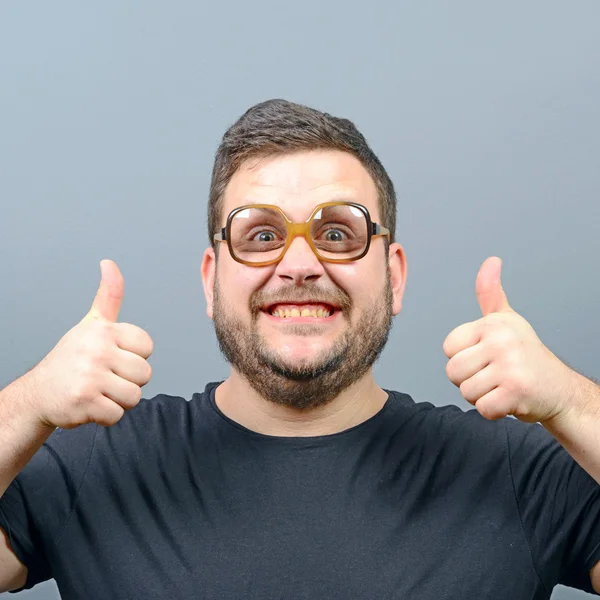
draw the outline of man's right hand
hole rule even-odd
[[[70,429],[86,423],[94,422],[109,427],[119,421],[125,412],[138,404],[142,395],[141,387],[150,381],[152,370],[147,360],[153,350],[153,342],[148,333],[135,325],[117,322],[124,293],[124,278],[114,261],[105,260],[101,262],[102,278],[96,297],[88,314],[64,336],[47,356],[25,376],[32,386],[31,401],[34,405],[33,409],[44,425]]]

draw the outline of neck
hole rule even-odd
[[[230,377],[215,389],[215,401],[220,410],[228,417],[239,424],[255,432],[267,435],[290,437],[304,437],[334,434],[362,423],[381,411],[389,395],[375,383],[371,369],[364,377],[341,393],[326,405],[304,410],[277,404],[263,398],[239,373],[232,369]]]

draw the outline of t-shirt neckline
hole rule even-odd
[[[245,435],[249,435],[257,439],[275,441],[286,443],[312,442],[332,440],[350,436],[357,432],[361,432],[375,425],[384,418],[387,413],[391,410],[394,396],[392,390],[382,389],[389,395],[381,409],[376,413],[367,419],[353,426],[338,432],[314,436],[279,436],[266,434],[254,431],[235,421],[223,413],[216,403],[215,396],[216,389],[223,381],[208,384],[204,395],[208,397],[208,402],[212,410],[219,418]]]

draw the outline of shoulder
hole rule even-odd
[[[98,426],[96,446],[98,452],[113,451],[117,449],[124,454],[129,454],[133,458],[145,454],[151,455],[160,451],[169,455],[181,447],[205,438],[212,427],[214,415],[210,405],[209,396],[212,390],[218,383],[212,382],[205,385],[204,392],[194,392],[189,399],[179,395],[163,393],[141,399],[137,406],[125,413],[118,423],[110,427]]]
[[[189,431],[191,422],[197,419],[193,413],[202,402],[204,393],[193,394],[191,400],[172,394],[160,393],[153,396],[143,397],[135,407],[125,412],[121,419],[112,426],[106,427],[92,422],[72,429],[56,429],[46,442],[37,456],[37,461],[57,460],[76,463],[81,468],[85,468],[87,462],[100,455],[118,454],[122,456],[129,453],[133,458],[147,452],[154,446],[164,444],[167,440],[180,441]]]
[[[123,417],[116,425],[120,425],[123,427],[138,427],[143,424],[152,426],[158,425],[166,420],[179,418],[181,414],[188,410],[190,400],[178,395],[160,393],[150,397],[143,397],[136,407],[126,412]]]
[[[428,401],[415,402],[410,395],[398,392],[390,392],[394,395],[395,409],[391,411],[397,426],[403,428],[405,435],[407,430],[417,439],[421,439],[434,446],[448,446],[453,448],[480,449],[488,454],[496,450],[512,457],[518,456],[520,460],[544,453],[561,453],[563,449],[553,436],[540,423],[526,423],[512,417],[507,417],[495,420],[490,420],[483,418],[475,408],[464,409],[455,405],[435,405]]]
[[[408,394],[395,391],[391,391],[393,403],[391,412],[393,419],[398,426],[414,431],[415,435],[422,436],[428,439],[435,439],[441,442],[450,440],[454,441],[458,439],[472,443],[489,443],[494,440],[506,444],[506,423],[510,418],[501,419],[493,421],[485,419],[475,408],[465,409],[454,404],[436,405],[428,401],[416,401]]]
[[[124,448],[131,450],[137,446],[141,448],[150,445],[163,442],[167,439],[180,436],[186,429],[186,425],[190,419],[189,413],[190,405],[189,400],[181,396],[161,393],[150,397],[145,397],[133,408],[125,412],[122,418],[116,423],[110,427],[98,426],[96,445],[101,447],[108,445],[111,449]]]
[[[507,459],[517,460],[522,463],[536,457],[562,454],[562,447],[540,423],[525,423],[513,417],[505,417],[494,421],[483,418],[475,408],[464,408],[454,405],[435,405],[431,402],[425,401],[415,402],[409,394],[392,391],[394,404],[389,412],[390,418],[389,426],[398,438],[412,440],[412,444],[426,446],[428,450],[452,452],[456,456],[471,456],[474,461],[487,461],[495,456],[498,460]]]

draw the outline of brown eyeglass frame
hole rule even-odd
[[[304,237],[318,259],[326,262],[337,263],[350,263],[362,258],[368,253],[372,237],[385,236],[390,237],[390,230],[372,221],[368,209],[362,205],[356,203],[344,201],[333,201],[320,204],[316,206],[308,219],[304,222],[293,223],[279,207],[267,204],[250,204],[233,209],[228,216],[226,226],[214,235],[214,242],[227,242],[230,255],[235,261],[248,266],[265,266],[281,262],[293,239],[299,236]],[[235,255],[231,242],[231,223],[233,218],[237,213],[250,208],[265,208],[277,210],[286,221],[287,229],[287,239],[279,257],[268,261],[256,262],[248,262]],[[311,235],[311,224],[314,217],[321,209],[330,206],[351,206],[357,208],[365,215],[367,222],[367,241],[364,251],[358,256],[354,258],[341,258],[337,259],[322,256],[314,244]]]

